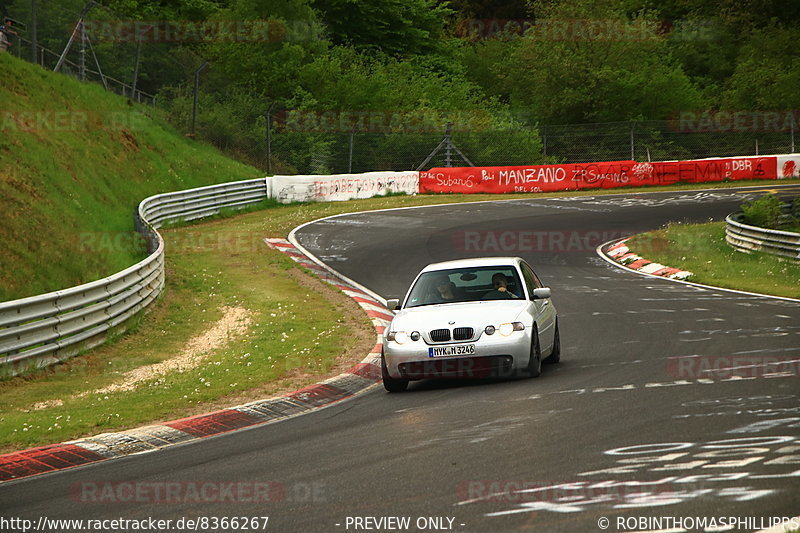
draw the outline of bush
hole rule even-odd
[[[766,228],[778,229],[782,224],[781,216],[783,203],[778,197],[773,194],[767,194],[755,200],[743,203],[741,209],[744,215],[744,223],[751,225]]]

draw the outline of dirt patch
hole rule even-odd
[[[35,403],[31,408],[31,410],[41,410],[54,407],[59,407],[64,404],[63,400],[55,399],[56,400],[51,400]]]
[[[346,324],[351,328],[348,333],[351,344],[339,354],[330,370],[325,374],[296,369],[272,382],[264,383],[258,387],[230,395],[213,402],[209,402],[194,406],[181,412],[180,416],[189,416],[206,413],[215,409],[220,409],[290,393],[302,387],[316,383],[340,374],[363,360],[375,345],[377,336],[374,327],[362,308],[353,300],[342,292],[316,277],[298,268],[293,268],[286,273],[302,287],[320,294],[329,302],[341,310]]]
[[[337,289],[299,268],[293,268],[285,273],[304,288],[318,294],[342,312],[344,321],[348,326],[348,347],[344,347],[327,373],[316,373],[303,369],[296,369],[276,380],[245,391],[238,392],[212,402],[193,405],[172,414],[160,422],[186,416],[190,416],[285,394],[340,374],[363,360],[375,345],[376,335],[374,327],[362,308],[353,300]],[[250,314],[245,308],[227,308],[223,309],[224,316],[209,329],[190,340],[185,349],[179,356],[156,364],[135,369],[125,374],[118,382],[97,390],[81,393],[80,397],[92,394],[106,394],[110,392],[130,390],[141,382],[159,377],[166,372],[192,368],[202,363],[205,353],[224,344],[231,336],[240,334],[246,331],[251,322]],[[51,400],[33,405],[31,410],[39,410],[58,406],[61,400]]]
[[[137,368],[126,373],[121,381],[91,392],[81,394],[81,396],[92,394],[105,394],[113,392],[133,390],[139,383],[156,378],[172,371],[182,372],[199,366],[207,353],[223,346],[232,338],[240,335],[246,332],[252,320],[252,313],[247,309],[240,307],[223,307],[223,317],[202,334],[190,339],[185,348],[178,356],[155,364]]]
[[[127,150],[132,151],[138,151],[139,147],[138,142],[134,135],[126,129],[122,129],[121,132],[122,139],[121,144],[126,147]]]

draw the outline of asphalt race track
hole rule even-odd
[[[401,297],[418,269],[430,262],[479,255],[518,255],[529,261],[552,293],[558,309],[563,351],[561,364],[545,366],[541,378],[504,381],[431,380],[413,383],[405,394],[387,394],[380,386],[354,399],[297,418],[174,447],[0,485],[0,516],[35,520],[62,518],[174,520],[170,531],[233,531],[243,527],[211,527],[211,520],[227,517],[270,517],[250,530],[282,532],[393,531],[632,531],[665,529],[710,530],[692,521],[698,518],[736,517],[741,526],[717,531],[753,531],[769,524],[768,517],[796,517],[800,480],[800,303],[691,286],[625,272],[599,258],[594,249],[604,241],[659,227],[668,221],[703,221],[733,212],[745,197],[744,189],[505,201],[356,214],[311,223],[296,234],[300,243],[324,262],[384,297]],[[208,518],[195,529],[175,520]],[[665,517],[660,524],[645,517]]]

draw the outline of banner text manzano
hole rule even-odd
[[[448,167],[434,168],[419,174],[420,193],[503,193],[526,192],[551,192],[586,189],[667,185],[679,183],[699,183],[729,180],[776,179],[791,176],[797,167],[793,156],[746,156],[738,157],[680,161],[652,162],[638,162],[631,160],[553,165],[540,165],[497,167]],[[782,165],[780,173],[778,167],[780,159]]]

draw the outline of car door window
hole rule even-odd
[[[533,299],[533,289],[537,288],[536,279],[535,275],[531,269],[524,264],[522,264],[522,272],[528,292],[529,299]]]

